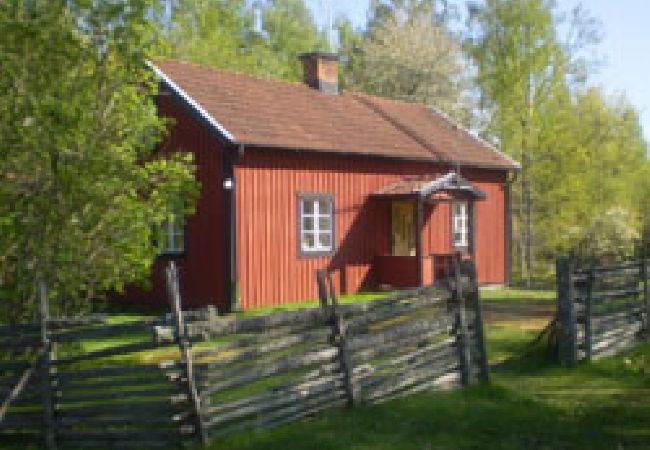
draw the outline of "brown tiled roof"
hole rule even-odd
[[[154,63],[163,75],[201,108],[229,133],[234,142],[247,145],[318,151],[373,155],[429,160],[509,169],[518,167],[517,163],[456,125],[444,116],[418,104],[383,99],[356,93],[344,92],[338,95],[324,94],[303,84],[271,80],[174,60],[166,60]]]

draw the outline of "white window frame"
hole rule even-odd
[[[160,238],[163,240],[160,252],[161,255],[175,255],[184,254],[186,250],[186,238],[185,221],[178,215],[172,213],[169,214],[167,219],[162,222],[160,228]],[[177,245],[177,243],[181,243],[181,245]],[[177,239],[179,237],[182,239]]]
[[[334,196],[327,194],[299,194],[298,203],[299,215],[299,231],[298,236],[300,253],[305,256],[318,256],[329,255],[334,252],[335,244],[335,226],[334,203]],[[320,219],[328,218],[330,225],[329,229],[321,229]],[[323,201],[329,204],[329,212],[325,212],[321,211],[320,205]],[[309,246],[305,240],[305,235],[313,235],[313,246]],[[321,245],[321,236],[329,236],[329,245]],[[311,219],[313,228],[309,229],[305,229],[305,219]],[[312,204],[311,212],[306,212],[305,204]]]
[[[470,224],[469,220],[470,208],[469,202],[465,201],[454,201],[452,204],[452,244],[454,248],[466,249],[469,248],[470,242]],[[458,234],[460,238],[456,238]]]

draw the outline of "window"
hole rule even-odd
[[[469,246],[469,206],[467,202],[452,202],[452,243],[455,248],[467,249]]]
[[[170,214],[167,219],[162,222],[158,237],[158,243],[160,247],[160,253],[163,255],[174,255],[183,254],[185,251],[185,233],[184,220],[176,214]]]
[[[300,250],[303,255],[321,255],[332,254],[334,247],[334,221],[333,216],[334,207],[332,195],[299,195],[299,210]]]

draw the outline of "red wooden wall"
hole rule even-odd
[[[451,169],[430,163],[379,158],[246,148],[235,169],[237,205],[237,249],[241,304],[245,308],[316,298],[315,270],[322,267],[332,271],[339,291],[346,294],[376,287],[373,265],[376,256],[390,254],[390,201],[369,199],[368,195],[381,187],[409,175],[446,173]],[[189,151],[194,153],[201,189],[196,214],[188,220],[187,254],[177,259],[180,269],[183,300],[186,306],[212,304],[227,310],[225,252],[228,235],[225,227],[222,152],[220,143],[204,124],[171,97],[162,95],[159,100],[160,114],[174,119],[162,151]],[[504,171],[473,169],[463,169],[460,173],[487,193],[487,199],[477,203],[475,244],[479,281],[483,283],[501,283],[505,282]],[[297,193],[334,193],[336,251],[334,257],[300,257],[298,249]],[[451,248],[449,203],[426,204],[422,234],[423,255],[449,252]],[[162,271],[169,259],[161,256],[154,265],[151,290],[129,288],[127,297],[150,303],[167,302],[167,296]],[[425,260],[423,270],[430,270]]]
[[[374,278],[372,263],[374,256],[390,253],[390,211],[388,202],[368,199],[368,195],[380,187],[398,180],[407,175],[424,174],[445,174],[450,167],[440,167],[429,163],[400,161],[376,158],[318,154],[247,148],[236,169],[236,179],[238,220],[237,226],[240,290],[243,308],[316,298],[315,270],[322,267],[332,271],[340,292],[350,293],[366,287],[373,288]],[[476,253],[480,283],[501,283],[505,282],[504,233],[504,198],[502,188],[506,173],[499,171],[473,169],[460,172],[487,193],[488,198],[478,204],[476,212]],[[336,229],[336,254],[332,257],[300,257],[298,249],[297,193],[332,193],[335,197]],[[449,204],[442,203],[426,209],[423,235],[423,254],[450,251],[450,229]]]
[[[486,199],[475,202],[475,233],[474,238],[475,256],[480,283],[504,283],[506,278],[505,267],[505,172],[475,169],[462,169],[461,174],[486,193]],[[433,253],[448,253],[452,251],[451,234],[451,214],[449,201],[432,204],[426,204],[424,209],[423,250],[424,257]]]
[[[173,258],[179,266],[181,290],[184,306],[197,306],[210,304],[225,308],[227,305],[225,291],[225,248],[227,236],[225,231],[223,178],[223,162],[221,145],[205,124],[201,123],[188,109],[182,106],[171,96],[161,95],[158,99],[159,112],[162,116],[171,118],[170,131],[162,146],[162,152],[182,151],[193,152],[197,169],[197,177],[200,182],[200,195],[196,208],[196,214],[189,218],[187,225],[186,254],[182,257]],[[131,288],[127,290],[126,298],[153,304],[160,304],[168,301],[164,279],[164,268],[169,260],[169,257],[159,257],[153,267],[151,288]]]

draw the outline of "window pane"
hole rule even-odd
[[[314,201],[312,200],[302,200],[302,206],[303,204],[302,212],[308,214],[313,214],[314,210]]]
[[[313,233],[304,233],[302,237],[302,247],[303,249],[308,250],[314,249],[315,245],[315,238]]]
[[[173,250],[178,251],[184,251],[184,236],[181,232],[180,234],[176,234],[174,237],[173,246]]]
[[[327,215],[331,214],[331,201],[327,200],[320,200],[319,203],[319,213],[323,215]]]
[[[331,229],[331,218],[329,217],[320,217],[319,220],[319,230],[322,231],[330,231]]]
[[[323,233],[319,235],[319,246],[323,249],[330,249],[331,247],[331,234],[329,233]]]
[[[314,229],[314,218],[312,217],[303,217],[303,231],[313,231]]]

